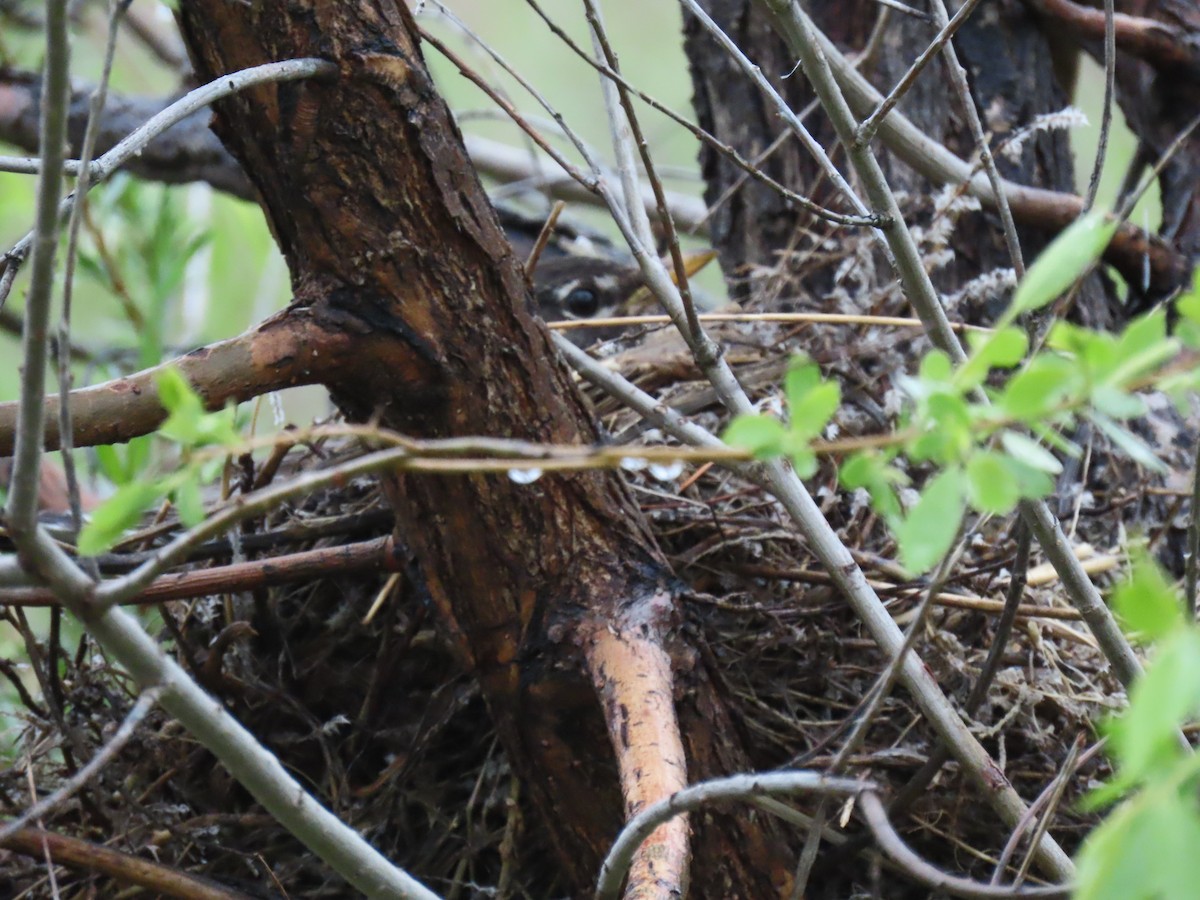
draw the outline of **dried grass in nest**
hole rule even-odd
[[[382,585],[379,577],[353,577],[162,607],[164,640],[301,779],[384,853],[446,896],[562,896],[547,842],[509,770],[479,693],[405,579],[371,624],[361,619]],[[727,471],[715,468],[663,483],[644,471],[630,476],[666,553],[695,593],[684,599],[685,624],[713,665],[755,767],[827,767],[886,662],[808,553],[777,503]],[[265,815],[188,736],[157,712],[99,781],[53,818],[52,827],[214,877],[253,896],[275,896],[277,879],[292,897],[345,897],[345,886]],[[976,732],[1024,796],[1031,799],[1053,782],[1076,735],[1093,736],[1094,723],[1121,695],[1080,624],[1067,619],[1022,617],[1011,635],[995,683],[973,721]],[[907,367],[913,335],[825,328],[776,330],[770,342],[743,345],[743,367],[774,368],[801,346],[852,385],[839,425],[845,434],[884,429],[896,373]],[[912,843],[931,860],[986,879],[1010,833],[950,762],[900,823]],[[890,538],[862,499],[836,492],[830,463],[809,486],[899,620],[905,622],[926,585],[897,578]],[[948,693],[961,702],[972,686],[993,638],[996,613],[939,605],[915,646]],[[847,770],[899,790],[927,759],[935,740],[901,688],[890,696]],[[65,667],[66,709],[79,748],[92,751],[103,742],[105,724],[119,720],[132,702],[124,679],[87,648]],[[1101,513],[1082,516],[1081,529],[1096,546],[1113,547],[1134,503],[1116,495],[1138,490],[1145,478],[1095,447],[1085,483]],[[318,494],[251,525],[254,532],[354,517],[386,533],[388,517],[372,484],[364,482]],[[992,523],[976,536],[944,591],[962,597],[1002,600],[1013,547],[1003,525]],[[31,713],[23,744],[43,793],[63,775],[57,728]],[[1054,820],[1054,835],[1071,849],[1089,824],[1073,803],[1105,770],[1098,756],[1073,777]],[[868,867],[833,850],[824,854],[813,896],[847,896],[867,877]],[[0,882],[15,893],[44,883],[44,864],[9,854],[0,859]],[[0,776],[0,802],[12,813],[26,803],[24,772]],[[1023,603],[1065,609],[1054,582],[1028,590]],[[206,654],[232,620],[253,628],[237,632],[217,666]],[[67,896],[103,879],[62,872],[58,884]],[[757,397],[767,407],[778,403],[776,378],[757,381]],[[296,550],[344,542],[345,534],[329,534],[286,548]],[[605,421],[618,434],[633,423],[616,410]],[[694,416],[715,429],[721,416],[704,406]],[[318,464],[316,455],[293,455],[292,470]],[[667,395],[703,391],[703,386],[676,382]]]

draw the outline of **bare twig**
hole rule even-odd
[[[945,13],[944,5],[941,11],[943,20],[937,22],[940,31],[899,80],[889,93],[863,121],[859,127],[856,140],[860,143],[866,144],[872,141],[878,129],[879,124],[895,107],[913,85],[919,75],[939,51],[949,42],[951,38],[963,24],[978,4],[979,0],[966,0],[951,19],[944,21]]]
[[[1003,235],[1013,268],[1018,279],[1024,277],[1025,265],[1011,209],[1003,190],[1003,180],[1000,175],[977,109],[968,84],[966,72],[959,61],[954,45],[948,34],[943,50],[947,69],[960,101],[980,157],[980,161],[996,198],[996,207],[1000,217]],[[942,29],[942,33],[950,32],[953,22],[949,18],[944,0],[934,0],[931,4],[936,22]],[[957,20],[971,4],[967,2],[954,16]]]
[[[1103,40],[1105,83],[1102,111],[1097,150],[1084,202],[1084,211],[1090,210],[1095,204],[1107,154],[1113,114],[1115,86],[1116,50],[1115,10],[1114,0],[1104,0],[1104,36]]]
[[[707,803],[723,800],[751,801],[759,797],[814,792],[828,793],[843,796],[852,796],[870,789],[872,785],[851,779],[833,778],[810,771],[787,772],[737,775],[705,782],[686,788],[648,807],[628,821],[614,842],[600,870],[595,896],[597,900],[615,900],[638,848],[659,826],[675,817],[700,808]]]
[[[247,894],[154,862],[75,838],[39,829],[26,828],[5,840],[4,849],[24,855],[45,859],[48,865],[63,865],[82,872],[98,872],[127,884],[135,885],[158,896],[177,898],[181,900],[251,900]]]
[[[103,155],[91,167],[92,186],[101,183],[160,134],[197,111],[223,98],[256,85],[332,75],[337,68],[328,61],[310,58],[271,63],[229,74],[189,93],[161,111]],[[31,233],[14,245],[3,258],[3,277],[0,281],[0,306],[7,297],[17,270],[31,249],[35,235]],[[78,196],[72,193],[61,202],[57,214],[60,218],[68,215]],[[51,162],[42,151],[36,164],[38,173]],[[62,151],[55,156],[57,164],[51,168],[56,172],[64,171]]]

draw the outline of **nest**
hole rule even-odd
[[[376,573],[331,577],[237,595],[162,604],[148,617],[166,646],[325,803],[388,857],[446,897],[561,897],[565,894],[546,835],[510,770],[479,691],[406,578]],[[692,593],[681,600],[685,627],[710,661],[755,768],[829,767],[887,661],[824,574],[775,500],[723,468],[705,466],[677,474],[646,470],[627,474],[666,554]],[[101,775],[46,823],[57,830],[211,878],[254,897],[345,897],[346,885],[277,825],[179,726],[157,710]],[[1034,580],[1021,602],[1039,611],[1017,617],[985,700],[968,717],[973,730],[1027,801],[1054,785],[1078,736],[1092,742],[1097,721],[1121,703],[1121,690],[1052,579]],[[779,406],[778,374],[800,348],[842,380],[849,401],[835,423],[841,435],[878,432],[895,406],[894,381],[913,359],[915,333],[853,327],[730,327],[720,336],[764,408]],[[972,690],[993,642],[1014,551],[1008,524],[993,522],[978,529],[917,635],[915,649],[960,708]],[[132,704],[132,688],[84,638],[61,666],[63,732],[45,707],[26,711],[22,747],[28,763],[0,776],[0,803],[13,815],[28,803],[27,768],[44,794],[99,746]],[[1060,512],[1079,545],[1090,544],[1099,557],[1117,547],[1127,522],[1139,521],[1160,557],[1177,570],[1182,536],[1173,494],[1094,440],[1087,468],[1062,490]],[[191,566],[332,546],[389,533],[392,520],[371,480],[316,494],[245,525],[240,540],[210,544]],[[1012,833],[950,761],[896,823],[916,850],[938,865],[987,880]],[[898,575],[891,539],[863,497],[835,490],[833,463],[827,461],[807,485],[898,621],[907,625],[929,584]],[[895,688],[844,769],[898,793],[929,759],[937,740],[902,688]],[[809,896],[850,897],[883,877],[887,897],[927,895],[852,855],[865,844],[855,822],[834,815]],[[716,430],[723,420],[696,374],[660,350],[611,356],[629,375]],[[1054,835],[1070,852],[1093,823],[1074,802],[1107,773],[1103,756],[1095,753],[1073,771],[1050,824]],[[0,883],[9,895],[46,893],[44,860],[0,854]],[[329,445],[294,449],[277,477],[324,464],[350,449]],[[110,891],[103,875],[59,869],[56,882],[63,897]],[[630,414],[596,397],[608,431],[629,436],[639,427]],[[866,306],[885,313],[896,299],[883,292]],[[386,584],[389,595],[369,623],[363,618]],[[1149,428],[1180,428],[1167,409]],[[139,550],[170,538],[161,528]],[[1018,867],[1029,845],[1024,841],[1011,861]],[[630,338],[635,349],[656,337]]]

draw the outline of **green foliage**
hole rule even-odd
[[[176,309],[188,264],[212,240],[208,230],[198,230],[188,221],[179,192],[147,184],[120,174],[91,193],[88,207],[95,226],[91,240],[83,243],[78,259],[79,269],[103,287],[116,302],[127,327],[132,328],[137,344],[136,368],[146,368],[161,363],[167,348],[171,310]]]
[[[791,415],[787,426],[771,416],[746,414],[735,417],[725,432],[726,441],[749,450],[762,459],[786,455],[802,478],[815,473],[817,462],[815,453],[811,448],[812,441],[823,431],[840,404],[840,388],[836,383],[824,381],[817,366],[802,355],[792,360],[784,381],[784,390]]]
[[[1075,221],[1055,239],[1029,268],[1016,291],[1011,306],[1001,321],[1002,327],[1023,314],[1042,307],[1056,298],[1071,286],[1099,257],[1116,232],[1118,222],[1103,210],[1096,210]]]
[[[1091,793],[1084,803],[1091,808],[1121,802],[1089,836],[1079,854],[1075,900],[1104,900],[1192,896],[1200,879],[1200,859],[1194,852],[1200,837],[1200,803],[1196,797],[1200,779],[1200,757],[1183,746],[1179,729],[1200,712],[1200,628],[1185,622],[1179,597],[1163,574],[1144,552],[1134,553],[1132,578],[1115,592],[1113,602],[1126,626],[1136,631],[1142,639],[1155,642],[1156,652],[1145,674],[1131,687],[1128,710],[1104,725],[1116,773],[1112,781]]]
[[[1080,451],[1061,434],[1082,418],[1090,422],[1125,454],[1147,469],[1161,470],[1161,461],[1123,422],[1143,414],[1146,407],[1136,391],[1151,385],[1172,388],[1181,396],[1200,385],[1198,372],[1163,374],[1163,366],[1178,355],[1182,339],[1168,337],[1166,313],[1160,310],[1133,319],[1120,334],[1100,333],[1059,321],[1050,329],[1046,347],[1030,356],[1027,334],[1015,324],[1018,317],[1052,302],[1095,262],[1117,226],[1105,213],[1093,213],[1067,228],[1030,268],[995,330],[968,334],[968,357],[958,365],[943,350],[931,350],[921,360],[916,374],[897,379],[909,400],[890,448],[851,452],[839,468],[842,487],[866,489],[875,510],[895,533],[901,563],[913,573],[928,571],[950,550],[967,509],[980,514],[1008,514],[1023,500],[1048,497],[1062,468],[1057,454],[1077,455]],[[807,359],[797,359],[783,383],[789,423],[764,415],[738,415],[723,435],[728,443],[751,450],[760,459],[787,456],[802,478],[816,472],[816,439],[835,414],[840,394]],[[908,482],[899,458],[909,465],[934,469],[917,498],[905,511],[895,488]],[[1179,314],[1188,340],[1200,341],[1200,280],[1196,289],[1180,301]]]
[[[160,373],[157,383],[160,400],[169,415],[158,432],[179,446],[180,463],[172,472],[156,478],[129,477],[111,497],[95,510],[80,534],[78,548],[82,555],[94,555],[110,549],[127,529],[135,525],[152,505],[167,497],[172,499],[184,524],[192,527],[205,517],[199,486],[216,478],[223,463],[222,454],[196,454],[205,447],[235,447],[241,442],[234,424],[234,411],[232,407],[213,413],[206,412],[201,398],[175,368],[169,368]]]

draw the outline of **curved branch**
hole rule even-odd
[[[177,368],[197,391],[210,411],[284,388],[318,383],[322,375],[349,360],[354,336],[321,327],[306,309],[289,309],[238,337],[202,348],[170,362],[70,394],[73,411],[73,446],[80,447],[119,443],[153,432],[167,416],[158,399],[156,378],[167,367]],[[11,455],[16,425],[17,403],[0,403],[0,456]],[[45,402],[45,449],[59,448],[58,416],[59,395],[47,395]]]
[[[1200,43],[1184,29],[1155,19],[1117,12],[1113,17],[1116,42],[1120,49],[1163,71],[1172,71],[1193,79],[1200,79]],[[1089,8],[1070,0],[1030,0],[1030,5],[1049,18],[1062,25],[1081,39],[1100,41],[1105,38],[1105,10]]]

